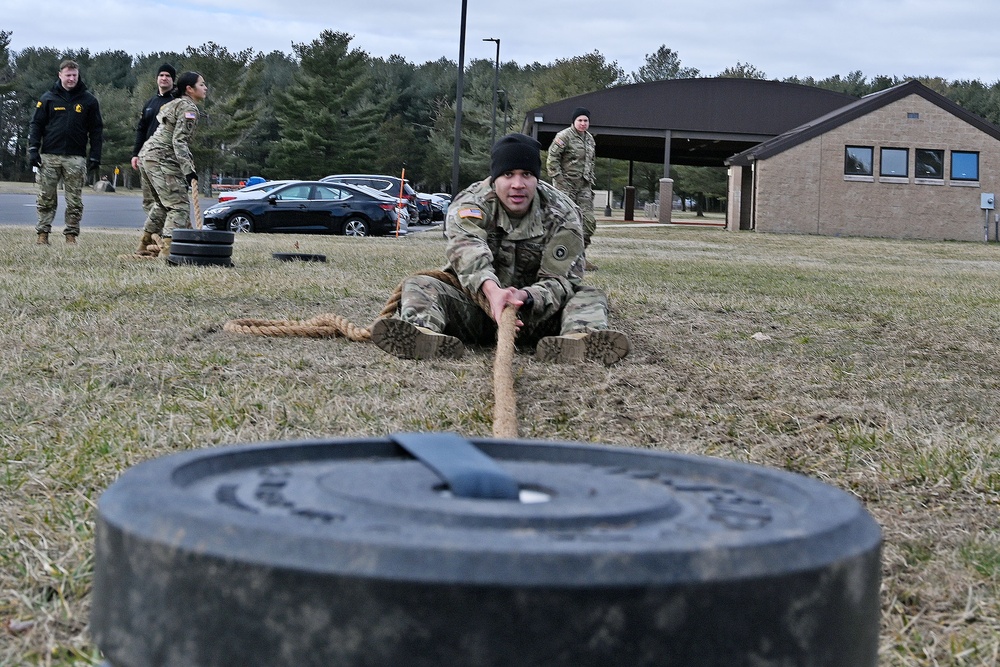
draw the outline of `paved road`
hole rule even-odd
[[[140,229],[145,217],[142,210],[140,197],[83,193],[84,212],[81,224],[83,228],[111,228]],[[13,194],[5,193],[0,195],[0,224],[27,225],[33,226],[38,222],[35,206],[35,196],[31,194]],[[59,205],[53,226],[62,229],[65,209],[64,198],[60,191]]]

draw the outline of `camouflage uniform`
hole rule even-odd
[[[158,127],[158,112],[174,98],[168,93],[156,93],[144,106],[138,123],[135,144],[133,150],[133,156],[138,157],[142,147],[145,143],[155,132]],[[152,215],[152,233],[158,233],[163,227],[165,215],[165,210],[156,208],[152,187],[140,168],[140,180],[142,195],[142,208],[148,219]]]
[[[546,163],[547,172],[556,188],[567,195],[580,207],[583,217],[584,239],[585,247],[590,245],[591,236],[596,232],[596,221],[593,209],[593,186],[595,182],[594,170],[596,151],[596,145],[593,137],[588,131],[582,134],[571,126],[558,132],[549,148]]]
[[[37,233],[50,233],[57,209],[58,203],[57,190],[61,180],[64,184],[66,207],[64,217],[65,223],[64,236],[79,236],[83,209],[82,187],[86,177],[87,169],[86,159],[82,156],[66,155],[42,154],[42,164],[38,171],[37,180],[39,190],[36,200],[36,206],[38,214]]]
[[[50,234],[58,203],[57,192],[59,181],[63,182],[66,202],[64,235],[70,240],[79,234],[83,210],[82,189],[86,178],[88,163],[87,143],[90,143],[89,160],[92,165],[100,164],[103,138],[103,120],[98,102],[81,80],[72,90],[65,90],[59,81],[38,100],[29,127],[28,153],[39,155],[41,165],[36,179],[39,187],[36,203],[38,215],[36,233]]]
[[[429,276],[413,276],[403,281],[400,316],[403,321],[470,342],[489,344],[496,341],[496,323],[467,294],[477,294],[485,281],[492,280],[504,288],[513,286],[527,291],[534,301],[530,309],[522,308],[519,315],[524,324],[519,334],[519,342],[530,344],[545,336],[604,329],[608,328],[608,309],[606,295],[598,289],[581,284],[583,269],[583,239],[579,210],[570,200],[549,184],[540,181],[531,209],[524,218],[511,220],[493,190],[491,179],[486,179],[471,186],[460,194],[449,207],[447,222],[447,271],[456,275],[465,292]]]
[[[182,96],[163,106],[157,117],[159,125],[156,131],[144,144],[139,153],[141,175],[147,179],[152,189],[153,202],[148,213],[143,231],[171,238],[173,228],[190,228],[190,200],[185,176],[196,171],[189,144],[197,124],[199,116],[198,107],[190,97]]]

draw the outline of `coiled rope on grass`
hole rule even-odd
[[[403,283],[401,280],[375,320],[367,327],[360,327],[346,318],[334,313],[323,314],[304,320],[233,319],[226,323],[223,328],[225,332],[277,337],[301,337],[320,338],[343,337],[355,342],[366,342],[371,340],[371,327],[380,319],[390,317],[399,309]],[[517,438],[516,396],[514,392],[512,367],[515,345],[517,311],[509,307],[504,310],[499,323],[497,346],[494,358],[493,388],[494,392],[494,414],[493,435],[502,438]],[[487,313],[491,313],[490,304],[483,293],[471,294],[463,288],[454,274],[439,270],[424,270],[413,274],[433,277],[464,291],[471,298]]]

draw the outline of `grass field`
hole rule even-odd
[[[761,464],[807,474],[857,495],[884,529],[881,666],[999,665],[1000,659],[1000,246],[730,233],[713,229],[623,228],[601,227],[589,254],[601,268],[586,278],[611,296],[613,325],[631,335],[634,352],[619,366],[550,366],[521,355],[514,359],[520,436],[669,450]],[[234,268],[175,267],[116,259],[132,249],[138,234],[84,230],[79,247],[36,247],[29,227],[0,227],[0,665],[98,664],[87,630],[95,501],[124,469],[154,456],[216,445],[329,436],[365,436],[415,430],[452,430],[475,437],[492,435],[491,350],[474,348],[459,361],[414,362],[392,358],[371,345],[338,339],[266,338],[225,333],[222,325],[234,318],[301,319],[334,312],[364,326],[371,322],[403,276],[443,264],[443,239],[435,231],[397,240],[253,235],[237,238]],[[297,240],[299,252],[325,253],[328,264],[276,262],[270,253],[291,250]]]

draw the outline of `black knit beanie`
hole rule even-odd
[[[497,140],[492,149],[490,174],[494,180],[504,173],[515,170],[525,170],[540,178],[541,168],[540,143],[534,139],[526,135],[518,133],[511,133]]]
[[[587,108],[579,107],[574,110],[572,115],[571,122],[575,122],[576,119],[581,116],[586,116],[589,121],[590,116],[590,112]]]
[[[174,81],[177,77],[176,70],[173,66],[168,63],[163,63],[157,71],[157,76],[161,73],[165,72],[169,74]]]

